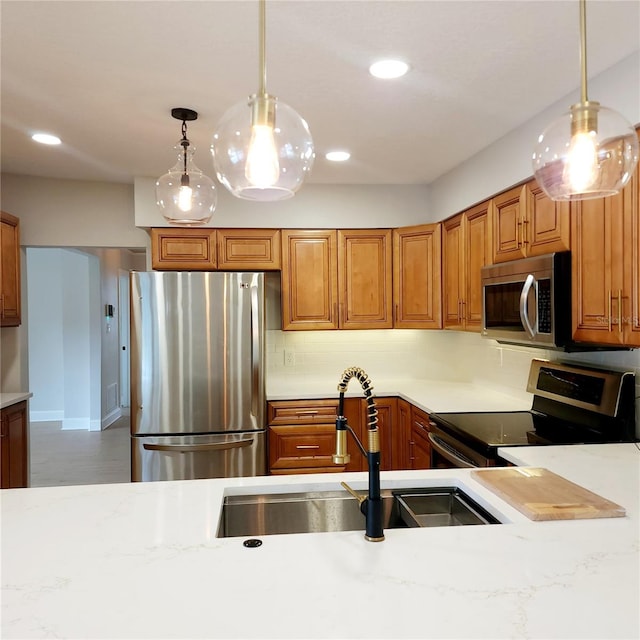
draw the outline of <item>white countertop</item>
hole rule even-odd
[[[28,392],[19,392],[15,393],[0,393],[0,409],[3,409],[7,407],[32,397],[34,393]]]
[[[362,473],[5,490],[0,494],[2,514],[2,638],[19,638],[627,638],[640,638],[639,488],[640,452],[633,444],[560,447],[525,447],[500,453],[527,466],[544,466],[626,507],[626,518],[533,523],[471,478],[468,469],[390,472],[382,473],[382,488],[454,484],[462,487],[507,524],[487,526],[389,530],[383,543],[366,543],[361,532],[264,536],[261,548],[245,549],[240,538],[215,538],[223,493],[334,489],[345,478],[358,490],[366,487],[366,474]]]
[[[396,396],[401,397],[429,413],[434,412],[497,411],[530,410],[532,402],[532,395],[525,392],[519,394],[506,391],[499,391],[492,387],[460,382],[428,380],[402,379],[377,379],[373,387],[374,395],[380,397]],[[270,377],[267,381],[267,400],[285,400],[327,398],[338,398],[337,379],[320,379],[309,377]],[[351,381],[344,397],[362,397],[362,392],[357,381]]]

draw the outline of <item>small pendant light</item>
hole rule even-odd
[[[539,137],[533,155],[533,170],[537,182],[552,200],[583,200],[615,195],[629,182],[638,160],[638,140],[632,125],[621,115],[595,101],[589,101],[587,95],[586,49],[586,0],[580,0],[580,37],[581,97],[580,102],[571,106],[569,112],[551,124]]]
[[[203,173],[193,162],[195,147],[191,146],[187,136],[187,127],[186,122],[196,120],[198,116],[197,112],[187,108],[174,108],[171,112],[172,117],[182,121],[182,138],[174,148],[178,154],[178,161],[176,165],[156,181],[156,201],[164,216],[168,221],[176,225],[193,226],[206,224],[211,218],[216,206],[217,198],[214,181]]]
[[[248,200],[273,201],[286,199],[293,196],[311,170],[314,158],[314,147],[308,124],[296,111],[266,91],[265,0],[260,0],[259,6],[260,10],[260,75],[258,92],[232,107],[223,115],[214,134],[211,148],[217,178],[234,196]]]

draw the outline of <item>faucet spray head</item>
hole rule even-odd
[[[347,435],[346,418],[343,416],[338,416],[336,420],[336,448],[335,453],[332,458],[334,464],[345,465],[350,462],[350,455],[347,451]]]

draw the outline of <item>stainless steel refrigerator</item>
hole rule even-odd
[[[131,272],[131,443],[132,481],[147,481],[263,475],[266,469],[265,401],[264,380],[264,273],[190,272]]]

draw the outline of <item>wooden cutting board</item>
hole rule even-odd
[[[531,468],[512,467],[503,469],[472,470],[471,474],[477,481],[492,491],[532,520],[561,520],[618,517],[624,517],[626,513],[624,508],[544,468]]]

